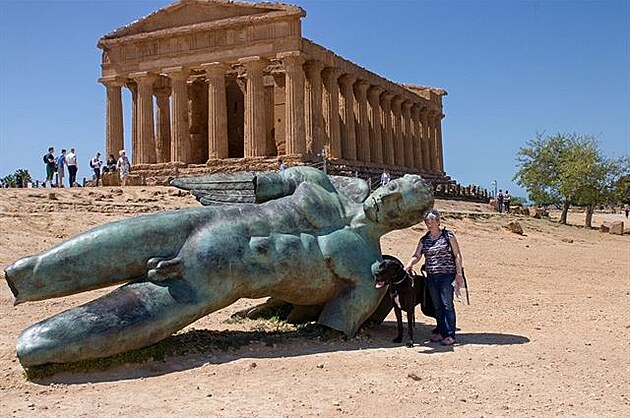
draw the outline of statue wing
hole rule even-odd
[[[301,182],[309,182],[317,184],[328,190],[343,194],[359,204],[366,199],[370,192],[367,182],[359,178],[338,176],[326,176],[323,172],[311,167],[293,167],[281,172],[250,172],[218,173],[195,177],[179,178],[173,180],[169,183],[175,187],[190,191],[202,205],[232,205],[261,203],[286,196],[290,196]]]
[[[177,178],[171,181],[170,185],[181,189],[190,191],[202,205],[206,206],[219,205],[228,205],[251,204],[256,203],[255,184],[256,173],[243,171],[232,173],[219,173],[193,177]]]
[[[361,203],[365,201],[371,192],[369,185],[366,181],[357,177],[335,176],[329,176],[331,182],[339,193],[346,196],[357,203]]]

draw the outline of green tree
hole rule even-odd
[[[553,136],[544,137],[540,133],[517,153],[517,164],[519,168],[513,179],[528,191],[529,199],[540,205],[557,205],[562,207],[560,222],[566,224],[568,210],[571,204],[586,206],[587,210],[585,225],[590,227],[594,207],[598,204],[612,202],[620,197],[615,186],[623,175],[628,173],[627,158],[612,160],[605,157],[600,150],[598,142],[592,136],[560,133]]]
[[[18,169],[12,174],[8,175],[4,178],[0,178],[0,187],[6,188],[7,187],[26,187],[28,182],[32,182],[32,178],[28,170],[24,169]]]

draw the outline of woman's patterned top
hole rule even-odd
[[[446,233],[451,240],[454,236],[451,231],[445,231],[436,239],[432,239],[428,233],[421,239],[422,245],[421,253],[425,256],[425,267],[427,275],[446,274],[452,274],[456,272],[456,266],[450,244],[445,235]]]

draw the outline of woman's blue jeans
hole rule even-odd
[[[454,290],[452,283],[455,279],[455,274],[438,274],[428,276],[426,283],[433,303],[435,307],[437,326],[436,331],[443,337],[454,337],[456,328],[456,316],[454,306]]]

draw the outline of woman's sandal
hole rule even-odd
[[[441,334],[432,333],[430,337],[430,341],[433,342],[440,342],[444,339]]]
[[[441,340],[441,344],[445,346],[449,346],[455,344],[456,341],[455,340],[453,337],[445,337],[445,338]]]

